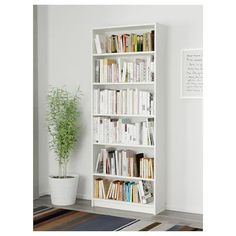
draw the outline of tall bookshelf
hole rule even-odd
[[[91,205],[94,206],[133,211],[153,214],[157,214],[165,209],[165,158],[164,145],[165,141],[164,106],[164,84],[162,68],[163,60],[162,56],[164,51],[163,42],[162,26],[155,23],[150,24],[132,25],[97,28],[92,30],[92,82],[91,86],[92,102],[91,112],[92,134],[92,141],[91,148],[92,152],[91,169],[92,180],[91,195]],[[150,145],[121,143],[97,143],[93,141],[94,133],[94,123],[93,121],[95,117],[113,118],[120,119],[128,119],[135,122],[143,121],[149,119],[153,120],[154,127],[153,131],[154,145]],[[136,89],[146,91],[150,91],[153,95],[153,114],[144,115],[142,114],[96,114],[94,112],[94,89],[109,89],[113,90],[132,89]],[[154,167],[154,177],[152,178],[133,177],[100,173],[94,172],[98,154],[102,148],[113,148],[117,150],[124,150],[128,149],[138,153],[143,153],[153,158]],[[95,60],[108,58],[117,60],[119,58],[124,59],[135,59],[151,57],[151,55],[154,59],[154,81],[136,82],[99,82],[95,81]],[[130,181],[137,183],[141,180],[147,181],[152,185],[153,191],[153,200],[147,204],[98,198],[95,198],[95,180],[96,178],[106,179],[112,181],[116,180],[125,181]],[[96,50],[95,39],[96,35],[129,34],[139,34],[154,31],[154,50],[149,51],[121,52],[109,53],[105,52],[98,54]]]

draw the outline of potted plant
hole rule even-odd
[[[75,204],[78,184],[79,175],[67,175],[67,166],[70,159],[70,154],[74,149],[78,140],[79,130],[79,114],[78,107],[81,94],[79,88],[74,96],[64,89],[56,88],[52,88],[48,94],[48,112],[47,116],[48,130],[50,135],[49,148],[54,151],[57,156],[58,168],[59,171],[58,176],[49,176],[49,182],[51,197],[52,204],[57,205],[70,205]]]

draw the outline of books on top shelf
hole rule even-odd
[[[95,172],[98,173],[113,175],[125,176],[130,177],[138,177],[154,179],[154,163],[153,158],[149,158],[144,155],[144,153],[140,153],[136,154],[134,151],[130,150],[125,150],[105,149],[101,149],[101,150],[98,154],[95,168]]]
[[[149,118],[144,121],[132,123],[129,119],[115,119],[111,118],[93,117],[93,123],[94,134],[93,138],[95,143],[100,143],[121,144],[144,145],[154,145],[154,122],[153,118]]]
[[[154,51],[154,30],[149,31],[151,32],[145,32],[141,34],[132,33],[116,34],[107,35],[97,34],[95,36],[95,44],[96,50],[98,54],[105,53],[117,53],[132,52],[153,51]]]
[[[153,201],[153,190],[151,182],[145,181],[139,181],[138,183],[129,181],[119,181],[121,180],[110,181],[106,179],[104,179],[98,178],[94,180],[95,182],[94,187],[95,185],[94,198],[109,199],[123,201],[128,202],[141,203],[145,204],[149,203]]]
[[[95,83],[112,83],[117,82],[115,83],[124,82],[154,82],[154,55],[140,58],[131,58],[129,59],[125,58],[112,59],[108,58],[102,59],[95,59]]]
[[[126,114],[133,115],[154,115],[154,109],[153,94],[148,91],[140,91],[137,89],[125,89],[121,90],[101,89],[93,89],[94,97],[93,95],[94,102],[93,100],[94,108],[94,114],[118,114],[122,115]]]

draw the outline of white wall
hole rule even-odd
[[[90,156],[91,152],[90,147],[91,134],[90,123],[90,111],[91,93],[90,89],[91,75],[91,28],[103,26],[132,24],[156,22],[166,25],[168,29],[167,49],[166,53],[167,57],[166,97],[167,125],[166,142],[167,150],[167,209],[202,213],[202,100],[186,100],[180,99],[180,48],[202,48],[202,6],[196,6],[48,6],[39,6],[38,16],[39,42],[41,46],[39,56],[41,63],[39,67],[39,79],[41,86],[39,100],[39,126],[40,130],[39,134],[41,153],[39,153],[40,162],[39,167],[39,176],[40,194],[48,193],[47,174],[56,173],[54,155],[47,150],[46,128],[42,125],[44,122],[46,89],[45,84],[56,86],[66,85],[69,89],[73,90],[79,85],[84,94],[81,109],[81,120],[83,128],[78,148],[74,153],[70,166],[72,171],[79,173],[81,177],[78,196],[90,199]],[[49,153],[49,159],[45,156]]]

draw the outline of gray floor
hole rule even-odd
[[[174,211],[166,210],[155,216],[150,214],[132,212],[128,211],[118,210],[106,208],[96,207],[91,207],[90,202],[91,201],[87,200],[77,199],[77,200],[76,204],[70,206],[64,207],[62,208],[73,210],[83,211],[92,213],[112,215],[114,216],[118,216],[130,218],[134,218],[139,219],[145,221],[157,221],[161,223],[170,224],[174,224],[187,225],[192,227],[203,228],[203,218],[201,214],[196,214],[180,212]],[[43,206],[52,206],[49,196],[43,196],[36,200],[34,200],[34,207]],[[136,230],[134,229],[132,228],[132,230]]]

